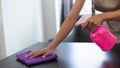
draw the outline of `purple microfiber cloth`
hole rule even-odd
[[[53,60],[57,58],[58,56],[56,54],[52,54],[46,57],[47,58],[42,58],[42,56],[40,56],[30,59],[24,56],[32,52],[30,49],[29,51],[21,53],[16,55],[16,58],[22,62],[27,65],[32,65],[45,62]]]

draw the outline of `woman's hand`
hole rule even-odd
[[[44,58],[53,53],[54,52],[54,48],[46,47],[46,48],[39,50],[35,52],[33,52],[25,56],[26,57],[31,59],[38,56],[42,55],[43,59]]]
[[[87,20],[83,25],[82,23],[82,28],[83,30],[86,29],[90,31],[91,32],[93,32],[96,28],[97,27],[102,23],[104,19],[102,17],[103,15],[102,14],[98,14],[98,15],[93,16],[88,19]]]

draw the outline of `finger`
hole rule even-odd
[[[39,55],[41,55],[45,53],[47,51],[44,49],[40,51],[39,50]]]
[[[91,27],[92,29],[93,23],[94,22],[88,22],[88,25],[86,27],[90,32]]]
[[[40,55],[38,53],[34,53],[30,58],[31,59],[36,57]]]
[[[92,25],[90,29],[89,30],[91,33],[95,27],[94,23],[91,23]]]
[[[85,30],[88,23],[88,21],[87,21],[83,24],[82,25],[82,30]]]
[[[99,26],[94,25],[91,30],[91,32],[95,31],[95,29]]]
[[[45,58],[51,53],[49,52],[47,52],[41,57]]]
[[[95,31],[98,26],[95,26],[91,32]]]
[[[82,23],[81,26],[82,26],[82,30],[84,30],[86,24],[84,23]]]
[[[41,50],[36,52],[31,56],[30,57],[30,58],[34,58],[41,55],[45,53],[45,50]]]
[[[95,26],[93,25],[90,30],[90,32],[93,32],[95,28]]]
[[[27,57],[27,58],[32,56],[34,53],[35,52],[30,53],[24,56],[26,57]]]

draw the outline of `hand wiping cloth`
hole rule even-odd
[[[26,57],[25,56],[33,51],[30,50],[25,52],[24,52],[16,55],[16,58],[22,62],[27,65],[32,65],[45,62],[55,60],[53,59],[57,59],[58,56],[56,54],[52,54],[46,57],[47,58],[42,58],[42,56],[39,56],[31,59]]]

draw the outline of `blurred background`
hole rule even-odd
[[[51,42],[55,36],[56,34],[59,30],[64,20],[70,11],[75,1],[76,0],[0,0],[0,59],[1,59],[5,57],[9,56],[13,54],[38,42]],[[82,32],[81,27],[75,27],[63,42],[91,42],[90,38],[89,37],[89,32],[87,31],[83,31]],[[83,15],[87,14],[91,14],[91,0],[87,0],[84,5],[80,14],[80,18]]]

